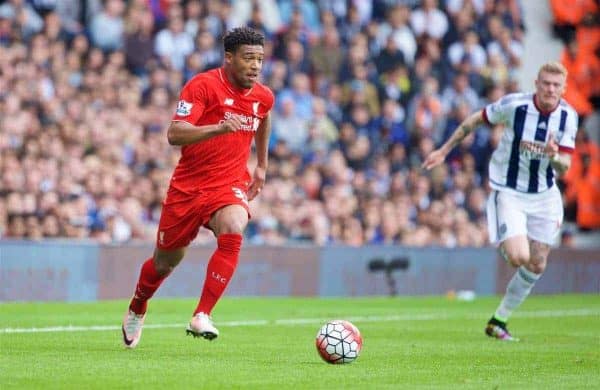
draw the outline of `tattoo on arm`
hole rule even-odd
[[[457,136],[453,143],[452,147],[454,147],[461,143],[468,135],[468,134],[474,129],[466,123],[460,124],[457,130]]]
[[[484,120],[481,112],[477,112],[472,114],[463,121],[458,127],[454,133],[448,141],[448,146],[450,150],[462,142],[464,138],[468,136],[476,127],[484,123]]]

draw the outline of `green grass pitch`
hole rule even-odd
[[[596,295],[531,296],[510,320],[511,331],[522,340],[517,343],[502,342],[484,337],[483,326],[499,302],[499,297],[482,297],[470,302],[452,300],[442,297],[353,298],[336,299],[296,298],[224,298],[212,314],[221,332],[220,338],[211,342],[186,336],[184,328],[196,303],[195,299],[156,299],[151,302],[142,339],[136,350],[126,350],[121,346],[120,324],[126,301],[87,303],[0,303],[0,386],[1,390],[14,389],[316,389],[587,389],[600,388],[600,297]],[[315,336],[322,323],[330,319],[349,319],[361,330],[365,342],[360,357],[353,364],[331,365],[320,360],[314,345]]]

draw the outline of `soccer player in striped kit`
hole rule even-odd
[[[243,232],[249,220],[249,202],[258,195],[264,184],[268,161],[268,144],[271,127],[270,112],[274,102],[273,92],[258,81],[264,58],[264,36],[251,28],[239,27],[228,32],[223,39],[225,57],[222,67],[197,74],[182,89],[179,101],[168,130],[167,137],[170,144],[181,146],[181,157],[173,173],[161,213],[154,254],[142,264],[134,295],[126,311],[122,326],[123,342],[127,348],[134,348],[140,341],[148,301],[166,278],[183,258],[187,247],[202,227],[210,229],[217,239],[217,248],[208,262],[205,281],[199,301],[187,328],[187,334],[212,340],[220,334],[209,315],[232,278],[237,266]],[[253,140],[256,146],[257,164],[252,176],[247,167]]]
[[[507,328],[506,324],[511,314],[526,298],[544,271],[551,247],[557,243],[563,218],[563,208],[561,194],[555,182],[555,175],[562,175],[569,169],[578,125],[578,117],[574,109],[561,98],[566,86],[567,71],[561,63],[549,62],[540,67],[535,84],[535,93],[516,93],[507,95],[466,118],[442,146],[428,155],[423,164],[423,168],[430,169],[443,163],[447,154],[478,126],[485,124],[504,126],[504,132],[498,146],[493,152],[489,165],[489,180],[492,190],[488,200],[487,216],[490,241],[498,247],[503,258],[517,269],[508,285],[503,299],[484,330],[487,335],[501,340],[516,341]]]

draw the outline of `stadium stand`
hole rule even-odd
[[[487,160],[503,129],[480,128],[449,156],[448,164],[426,175],[419,168],[424,156],[445,139],[467,113],[519,88],[514,78],[521,64],[526,27],[520,1],[468,0],[385,1],[207,0],[169,1],[125,0],[0,0],[0,238],[62,238],[89,239],[104,243],[154,240],[161,202],[179,150],[167,144],[165,134],[181,86],[196,73],[220,65],[222,56],[219,38],[227,29],[246,23],[267,35],[263,80],[276,94],[268,182],[262,194],[251,205],[253,218],[245,234],[250,242],[274,245],[297,242],[350,244],[381,243],[446,247],[487,245],[484,210],[487,191]],[[586,118],[597,115],[600,92],[596,81],[599,71],[598,47],[600,40],[597,4],[552,0],[556,31],[566,44],[561,59],[571,74],[566,98],[583,115],[573,167],[564,181],[567,216],[575,227],[587,230],[600,230],[600,154],[594,137],[586,136]],[[202,231],[195,243],[211,242],[210,232]]]

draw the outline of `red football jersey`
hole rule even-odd
[[[257,82],[252,88],[243,91],[236,88],[228,81],[223,67],[200,73],[192,78],[182,89],[176,111],[172,119],[174,121],[184,121],[196,126],[216,124],[229,118],[234,114],[242,116],[243,127],[236,132],[219,135],[193,144],[182,146],[180,159],[171,179],[171,186],[181,191],[190,193],[242,182],[248,183],[251,179],[247,166],[252,141],[261,121],[267,116],[274,103],[274,96],[269,88]]]

